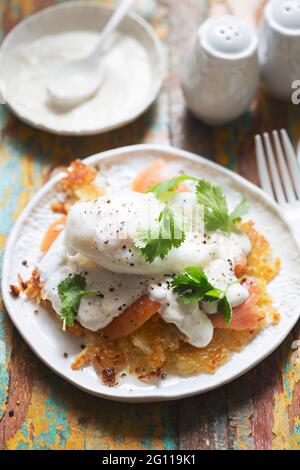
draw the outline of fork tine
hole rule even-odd
[[[300,140],[299,140],[297,148],[297,157],[298,167],[300,171]]]
[[[278,131],[273,131],[273,134],[276,152],[283,184],[284,190],[286,194],[288,202],[291,203],[296,201],[296,197],[293,188],[293,183],[290,176],[287,165],[285,160],[283,151],[279,136]]]
[[[261,186],[264,191],[272,198],[274,199],[274,195],[269,175],[265,158],[265,155],[263,147],[262,140],[261,136],[257,134],[255,137],[256,154],[258,170],[260,181]]]
[[[290,171],[293,181],[295,190],[298,197],[300,200],[300,172],[297,163],[297,159],[296,154],[289,138],[286,130],[282,129],[281,134],[287,158],[288,166],[289,164]]]
[[[263,135],[269,164],[274,190],[276,197],[278,203],[281,204],[285,203],[286,201],[281,182],[274,155],[269,134],[268,133],[264,133]]]

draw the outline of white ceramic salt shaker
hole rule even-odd
[[[184,66],[182,77],[182,88],[188,108],[199,118],[210,125],[222,125],[236,118],[245,112],[256,95],[259,81],[259,71],[257,53],[257,37],[252,27],[242,20],[234,16],[225,15],[208,18],[201,26],[198,32],[196,43]]]
[[[300,0],[271,0],[265,8],[263,21],[260,32],[259,39],[259,59],[262,78],[269,93],[278,98],[290,100],[293,92],[292,85],[294,81],[300,79]]]

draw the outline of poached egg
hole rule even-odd
[[[204,267],[213,259],[220,256],[232,259],[237,258],[245,252],[249,252],[251,248],[248,237],[243,234],[233,234],[229,235],[219,234],[204,240],[203,231],[197,232],[193,230],[187,231],[185,240],[179,248],[173,248],[164,259],[157,258],[151,263],[147,263],[133,242],[141,232],[154,229],[158,217],[163,208],[163,204],[151,193],[146,194],[128,191],[103,196],[91,202],[75,204],[71,209],[68,218],[65,231],[66,240],[70,253],[79,253],[94,261],[101,266],[113,272],[127,274],[155,275],[181,272],[188,266]],[[188,196],[187,212],[191,213],[197,204],[195,197]],[[173,202],[168,202],[172,208],[178,206],[178,198]]]

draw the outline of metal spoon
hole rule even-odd
[[[102,32],[97,45],[90,55],[83,59],[71,61],[63,65],[54,75],[50,80],[47,87],[48,92],[52,101],[61,106],[75,106],[85,101],[95,94],[104,79],[101,70],[101,55],[103,48],[111,34],[115,31],[131,6],[134,0],[123,0],[115,11]]]

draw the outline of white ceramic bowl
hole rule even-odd
[[[57,183],[63,175],[58,174],[39,190],[20,216],[11,233],[6,246],[3,265],[2,286],[3,299],[11,319],[25,340],[37,355],[52,369],[62,377],[88,393],[118,401],[145,402],[177,399],[208,391],[224,384],[236,378],[256,365],[274,350],[285,338],[298,320],[300,312],[300,264],[299,247],[289,225],[281,214],[280,209],[263,191],[239,176],[199,156],[170,147],[154,145],[139,145],[109,151],[87,158],[86,162],[108,169],[113,165],[126,164],[128,159],[134,159],[137,165],[145,164],[151,158],[162,158],[178,161],[184,164],[187,173],[192,172],[199,177],[207,178],[223,187],[232,207],[243,193],[248,198],[251,207],[250,216],[255,222],[258,228],[270,241],[274,254],[282,259],[282,268],[279,274],[270,284],[268,288],[276,308],[280,311],[281,319],[278,325],[269,327],[260,332],[244,349],[237,353],[213,374],[201,374],[185,378],[169,376],[157,385],[146,385],[128,376],[120,381],[118,386],[110,388],[102,384],[92,367],[77,371],[71,369],[70,364],[80,350],[80,340],[59,330],[51,317],[40,307],[38,316],[34,313],[37,307],[26,299],[12,297],[9,291],[9,284],[15,284],[19,272],[24,279],[30,277],[30,272],[41,257],[40,242],[46,229],[56,216],[51,212],[50,205],[57,193]],[[28,268],[21,263],[25,258],[28,263]],[[68,358],[64,358],[63,352],[68,352]]]
[[[164,72],[163,50],[160,40],[150,25],[138,15],[132,13],[126,16],[119,28],[120,32],[130,35],[136,39],[144,48],[148,56],[152,74],[150,86],[145,85],[144,97],[138,105],[120,118],[100,124],[96,117],[88,128],[79,122],[66,125],[52,119],[50,124],[48,118],[42,115],[35,119],[25,106],[17,106],[11,97],[14,90],[10,90],[11,74],[18,75],[19,71],[9,66],[12,51],[18,46],[26,44],[43,37],[43,36],[75,31],[100,32],[112,13],[112,9],[91,1],[75,1],[47,8],[27,18],[18,24],[5,38],[0,49],[0,76],[6,87],[7,93],[6,102],[10,109],[23,121],[33,126],[56,134],[67,135],[88,135],[101,133],[124,126],[137,118],[154,102],[161,88]]]

